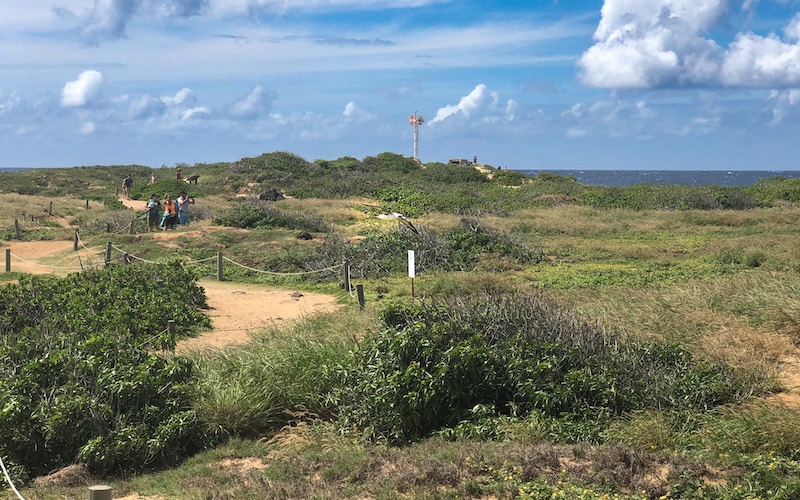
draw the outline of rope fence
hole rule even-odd
[[[109,240],[104,249],[98,251],[96,247],[87,247],[76,229],[73,248],[76,252],[82,249],[94,255],[104,255],[101,263],[83,262],[78,255],[79,266],[60,266],[43,264],[26,259],[11,252],[11,249],[6,248],[6,272],[11,272],[13,259],[31,266],[55,270],[72,270],[81,271],[98,268],[102,265],[108,266],[114,262],[113,251],[123,255],[116,258],[126,265],[131,264],[134,260],[147,264],[158,264],[158,261],[143,258],[133,254],[115,245]],[[338,271],[342,272],[344,280],[344,289],[348,292],[344,295],[335,299],[337,303],[348,297],[353,297],[355,290],[357,293],[359,305],[364,308],[363,289],[354,288],[351,284],[351,267],[347,261],[339,264],[320,269],[294,272],[278,272],[259,269],[233,260],[227,257],[220,251],[217,256],[182,262],[186,265],[209,265],[217,262],[217,281],[224,281],[224,263],[256,273],[274,276],[303,276]]]
[[[11,489],[16,495],[19,500],[25,500],[24,498],[17,489],[14,484],[9,474],[3,461],[2,456],[0,456],[0,468],[1,468],[7,483]]]

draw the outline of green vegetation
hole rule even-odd
[[[134,166],[86,167],[0,174],[0,239],[69,240],[77,227],[86,246],[102,251],[107,241],[155,264],[119,265],[60,278],[8,273],[0,290],[0,436],[0,454],[27,498],[85,497],[81,487],[33,487],[32,478],[79,461],[121,495],[185,498],[600,498],[793,499],[800,495],[800,413],[793,402],[799,382],[793,374],[800,335],[800,207],[800,181],[773,178],[742,188],[639,185],[621,188],[589,187],[563,175],[492,171],[489,177],[470,167],[435,163],[422,165],[396,154],[309,161],[284,151],[228,163],[181,165],[185,177],[199,175],[198,186],[176,181],[173,168]],[[195,279],[217,272],[214,263],[187,264],[219,253],[247,267],[225,267],[225,278],[342,296],[340,266],[345,260],[367,296],[364,310],[346,298],[337,312],[315,314],[279,328],[266,327],[246,345],[175,356],[166,320],[175,319],[180,337],[208,327],[204,296]],[[197,198],[192,226],[174,232],[145,234],[141,214],[124,208],[114,197],[123,176],[134,175],[134,199],[188,188]],[[412,219],[415,229],[374,218],[380,209],[398,211]],[[417,275],[413,299],[406,274],[406,250],[415,250]],[[57,266],[75,262],[72,255],[43,256],[39,261]],[[257,198],[273,188],[287,197],[275,203]]]
[[[174,348],[175,340],[166,329],[168,319],[174,319],[181,335],[210,323],[197,309],[205,304],[205,298],[188,273],[178,264],[147,269],[112,267],[99,271],[89,271],[64,278],[32,276],[0,288],[0,329],[3,333],[0,344],[0,433],[6,438],[0,445],[0,450],[19,477],[45,473],[78,458],[100,473],[139,469],[174,460],[202,445],[191,403],[194,386],[192,365],[182,357],[166,358],[152,350]]]

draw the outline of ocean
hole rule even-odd
[[[692,186],[710,185],[723,186],[745,186],[754,184],[760,180],[777,177],[790,178],[800,178],[800,171],[724,171],[702,170],[521,170],[528,175],[534,175],[541,172],[549,172],[561,175],[573,176],[582,184],[600,186],[626,186],[638,184],[676,184]]]

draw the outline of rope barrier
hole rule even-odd
[[[89,252],[92,252],[100,254],[104,253],[104,249],[99,250],[94,250],[94,248],[102,248],[100,247],[96,247],[90,248],[85,245],[80,237],[79,233],[78,232],[77,237],[77,238],[79,245]]]
[[[24,259],[12,253],[11,256],[18,260],[31,265],[52,269],[83,269],[85,266],[67,266],[69,267],[61,266],[53,266],[41,264]],[[93,265],[89,267],[94,267]]]
[[[166,328],[160,332],[159,333],[154,335],[149,338],[144,342],[141,344],[137,346],[137,349],[142,348],[153,340],[156,339],[165,333],[169,331],[169,328]]]
[[[217,260],[217,257],[209,257],[209,258],[192,261],[190,261],[184,262],[187,264],[199,264],[204,262],[215,261]]]
[[[287,276],[304,275],[325,272],[335,270],[340,268],[345,264],[340,264],[327,268],[318,270],[310,271],[287,273],[283,273],[267,271],[254,268],[236,262],[228,258],[223,256],[223,260],[228,262],[239,267],[264,274],[275,275]]]
[[[20,500],[25,500],[24,498],[17,489],[13,483],[8,472],[1,456],[0,457],[0,468],[2,468],[2,471],[8,484],[12,490]]]

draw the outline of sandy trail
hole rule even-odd
[[[259,285],[224,282],[208,279],[200,282],[206,293],[209,308],[205,313],[211,318],[212,330],[198,337],[180,341],[177,348],[178,352],[207,348],[220,348],[231,344],[248,342],[251,332],[266,326],[277,326],[312,313],[335,310],[337,306],[333,297],[327,295],[304,292],[300,293]],[[74,243],[70,241],[35,241],[31,242],[10,242],[4,247],[11,250],[11,271],[35,274],[53,274],[62,276],[81,270],[81,263],[102,264],[104,249],[73,251]],[[176,233],[166,233],[171,236]]]

